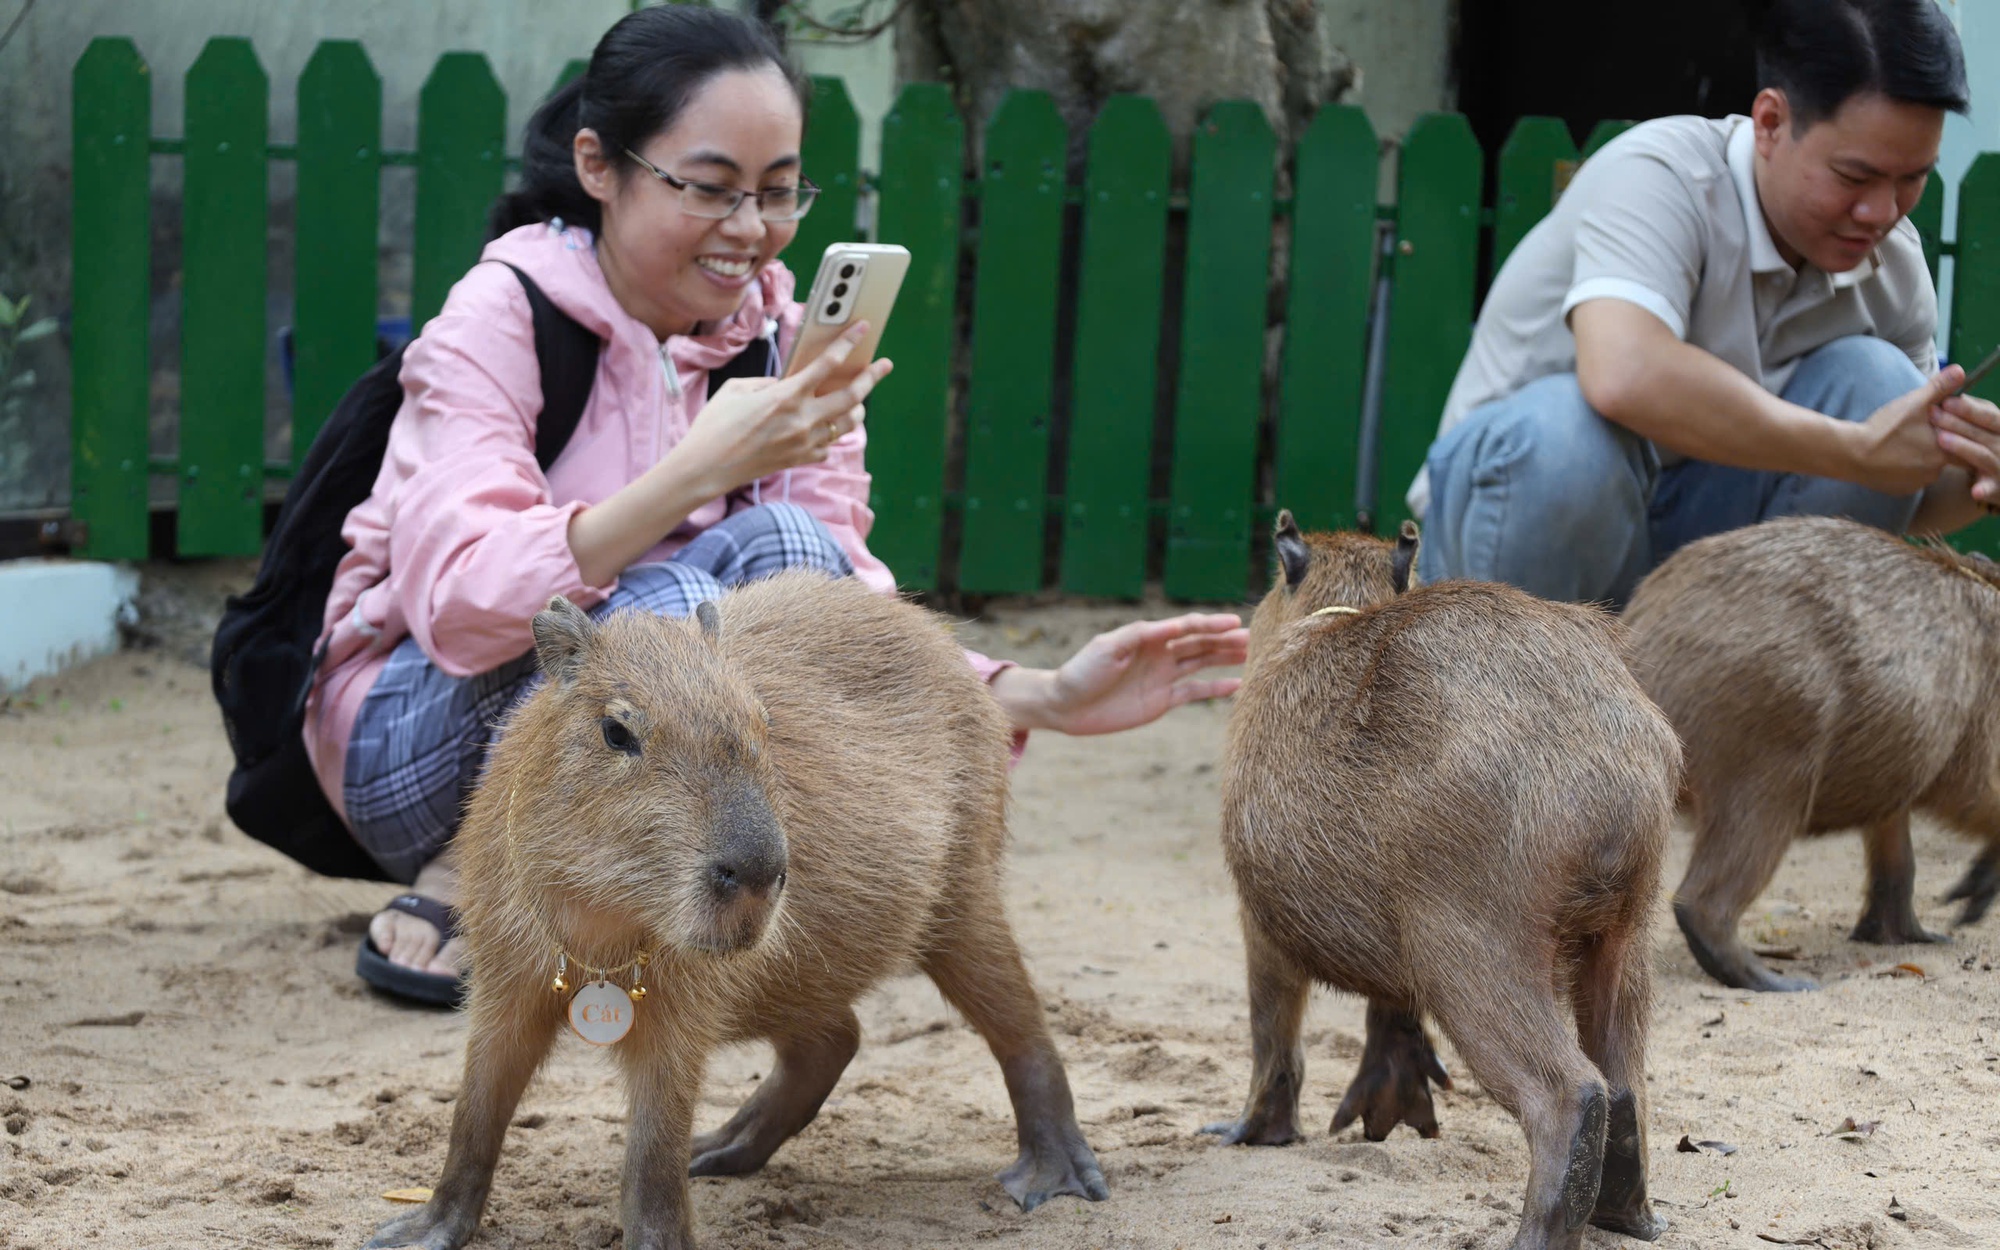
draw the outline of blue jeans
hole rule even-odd
[[[456,832],[464,803],[478,782],[496,722],[540,681],[533,650],[484,674],[459,679],[441,672],[410,637],[396,647],[364,700],[350,735],[342,792],[348,823],[357,842],[396,880],[408,884]],[[817,569],[835,577],[853,574],[851,562],[828,530],[802,507],[777,502],[734,513],[698,536],[666,561],[626,568],[608,599],[589,612],[595,619],[627,609],[685,618],[701,601],[720,599],[726,589],[794,568]]]
[[[1507,397],[1478,407],[1434,443],[1427,460],[1432,495],[1418,558],[1423,582],[1460,578],[1505,582],[1551,600],[1605,602],[1620,608],[1644,575],[1689,541],[1772,518],[1796,515],[1841,516],[1897,533],[1908,528],[1920,496],[1890,496],[1856,484],[1792,473],[1743,469],[1690,460],[1663,469],[1653,444],[1596,413],[1586,402],[1574,373],[1541,378]],[[1881,405],[1920,386],[1925,379],[1900,349],[1880,338],[1853,336],[1832,341],[1802,358],[1782,398],[1840,420],[1862,422]]]

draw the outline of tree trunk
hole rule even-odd
[[[1356,68],[1328,39],[1316,0],[913,0],[898,29],[898,68],[901,79],[950,81],[974,142],[1009,88],[1049,91],[1070,128],[1072,173],[1080,171],[1089,125],[1106,99],[1121,92],[1150,96],[1157,102],[1175,145],[1175,172],[1184,173],[1190,134],[1204,111],[1216,101],[1235,98],[1257,101],[1284,143],[1298,135],[1321,104],[1337,98],[1357,80]]]

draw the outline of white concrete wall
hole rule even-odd
[[[1971,97],[1971,117],[1948,116],[1938,170],[1945,177],[1944,238],[1956,239],[1957,186],[1979,152],[2000,150],[2000,0],[1938,0],[1957,24],[1965,54]],[[1940,347],[1949,347],[1950,315],[1955,262],[1949,257],[1940,264]]]
[[[55,673],[70,665],[119,649],[119,621],[132,621],[133,604],[138,591],[138,575],[130,568],[95,562],[31,559],[0,562],[0,694],[23,687],[35,678]]]
[[[1451,38],[1455,0],[1321,0],[1323,19],[1332,41],[1361,68],[1361,84],[1351,100],[1364,108],[1380,138],[1399,140],[1422,112],[1453,108],[1456,95],[1451,75]]]

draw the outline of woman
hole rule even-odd
[[[894,578],[869,551],[863,401],[892,366],[880,359],[844,388],[815,398],[814,384],[851,351],[858,325],[798,379],[733,379],[708,395],[708,373],[772,330],[785,348],[802,321],[792,276],[777,260],[815,194],[799,168],[807,88],[766,27],[726,12],[687,5],[637,10],[601,38],[586,73],[552,96],[529,123],[521,188],[495,205],[494,239],[407,352],[401,377],[406,393],[373,494],[349,515],[343,534],[350,545],[327,602],[327,652],[308,712],[306,739],[321,784],[357,839],[392,877],[413,885],[373,919],[358,969],[374,985],[415,999],[452,1002],[460,985],[450,840],[496,719],[533,681],[529,619],[558,593],[597,614],[633,608],[681,616],[727,587],[797,565],[853,576],[888,594]],[[1231,693],[1234,679],[1197,680],[1201,668],[1241,662],[1246,638],[1233,614],[1133,624],[1094,639],[1058,670],[1030,670],[968,654],[1018,728],[1100,734],[1148,722],[1181,702]],[[517,276],[498,260],[517,266],[561,309],[605,340],[590,400],[567,447],[543,474],[533,456],[541,393],[528,304]]]

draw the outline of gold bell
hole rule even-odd
[[[551,986],[552,992],[560,994],[568,990],[569,986],[563,975],[559,974],[553,978]]]
[[[647,991],[643,985],[635,985],[629,992],[629,997],[635,1002],[641,1001],[646,997]]]

